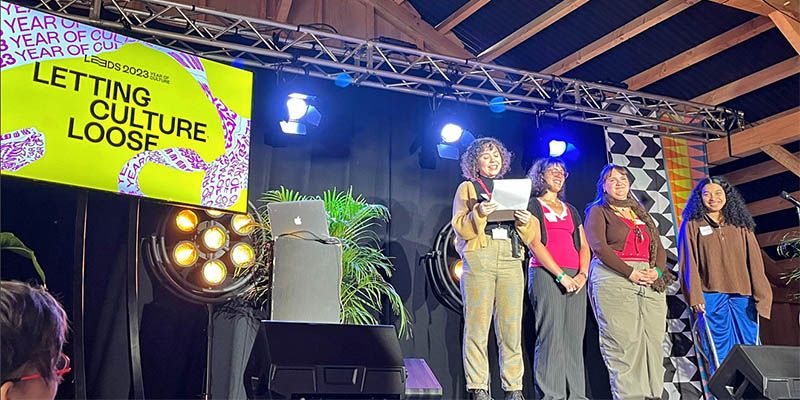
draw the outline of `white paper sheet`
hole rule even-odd
[[[504,179],[502,180],[495,180],[491,199],[499,204],[496,210],[525,210],[527,209],[532,187],[532,182],[528,179]]]

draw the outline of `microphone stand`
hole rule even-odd
[[[795,208],[797,212],[798,216],[798,226],[800,226],[800,202],[788,193],[786,191],[782,191],[780,195],[783,199],[792,204]]]

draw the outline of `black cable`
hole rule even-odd
[[[796,22],[800,23],[800,20],[792,15],[782,10],[770,3],[766,0],[761,0],[770,7]]]

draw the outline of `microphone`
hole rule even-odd
[[[794,205],[796,207],[800,208],[800,201],[785,191],[781,191],[780,197]]]

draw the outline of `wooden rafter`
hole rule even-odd
[[[800,159],[781,146],[773,144],[768,144],[761,149],[776,161],[782,165],[789,171],[800,177]]]
[[[452,41],[407,9],[392,0],[360,0],[365,4],[370,4],[374,6],[375,12],[391,23],[406,34],[412,37],[422,40],[426,50],[454,57],[469,59],[475,57],[473,55],[457,44]]]
[[[287,22],[288,20],[289,13],[291,9],[292,5],[292,0],[278,0],[276,7],[276,12],[275,17],[278,22]]]
[[[484,62],[491,62],[512,49],[531,37],[545,29],[589,1],[587,0],[564,0],[511,34],[491,46],[478,55],[479,59]]]
[[[630,90],[638,90],[659,80],[669,76],[727,49],[745,41],[774,27],[773,21],[769,17],[759,16],[745,23],[671,58],[644,71],[624,81]]]
[[[729,155],[727,139],[723,139],[707,144],[708,163],[717,164],[732,160],[733,156],[740,157],[758,152],[763,147],[770,144],[783,144],[797,139],[800,134],[800,109],[755,126],[730,136],[732,155]]]
[[[747,209],[754,217],[793,207],[790,203],[778,196],[775,196],[747,204]],[[791,195],[795,197],[800,196],[800,191],[794,191]]]
[[[798,228],[787,228],[785,229],[759,234],[756,237],[758,242],[761,247],[767,247],[776,245],[780,244],[787,235],[791,233],[800,233],[800,229],[799,231]]]
[[[763,0],[711,0],[711,1],[731,7],[739,9],[760,15],[767,16],[772,12],[779,11],[789,14],[796,18],[800,19],[800,13],[797,12],[800,10],[800,0],[766,0],[766,2]]]
[[[800,53],[800,23],[790,18],[784,13],[778,11],[774,11],[768,15],[770,19],[771,19],[799,55]]]
[[[546,68],[541,72],[556,75],[561,75],[571,70],[620,44],[684,10],[700,0],[669,0],[592,43]]]
[[[449,32],[456,26],[476,12],[491,0],[470,0],[440,23],[436,25],[435,29],[442,34],[445,34]]]
[[[800,73],[800,56],[795,56],[750,75],[694,98],[692,101],[705,104],[718,105],[727,101],[795,74]]]
[[[733,185],[739,185],[750,182],[770,176],[787,171],[786,167],[774,160],[767,161],[731,172],[724,175],[727,181]],[[793,154],[796,157],[800,156],[800,151]]]

